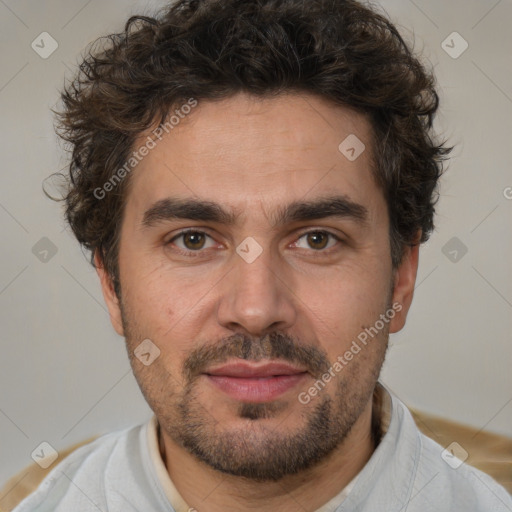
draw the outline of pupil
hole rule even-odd
[[[325,247],[327,238],[324,233],[317,232],[315,233],[311,233],[309,236],[309,240],[312,246],[316,246],[315,248],[320,249]],[[322,244],[322,240],[318,240],[319,238],[324,240]],[[319,245],[321,246],[319,248],[318,245]]]
[[[185,243],[186,245],[196,249],[201,247],[203,245],[204,239],[203,235],[199,233],[187,233],[185,236]]]

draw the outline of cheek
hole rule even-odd
[[[163,262],[156,262],[143,253],[128,249],[124,253],[130,255],[120,260],[121,281],[123,286],[123,291],[129,296],[132,303],[138,307],[139,312],[150,314],[158,312],[161,315],[163,311],[174,312],[174,302],[178,302],[177,291],[177,287],[173,285],[165,274],[165,266]]]
[[[163,284],[156,274],[149,276],[142,276],[132,273],[130,278],[122,280],[123,285],[122,292],[123,309],[125,324],[125,336],[128,347],[132,350],[145,339],[150,339],[163,353],[166,349],[165,340],[172,337],[172,330],[181,315],[174,305],[179,304],[171,290]]]
[[[127,320],[133,327],[129,334],[143,339],[148,338],[156,344],[161,352],[159,360],[169,373],[174,374],[180,371],[185,357],[195,346],[197,340],[208,335],[205,329],[206,323],[211,320],[214,309],[208,300],[207,290],[211,288],[211,282],[195,278],[194,283],[190,278],[186,278],[177,271],[167,272],[162,270],[143,273],[132,273],[130,283],[123,295],[129,307],[127,312],[130,316]],[[129,340],[130,346],[141,341]]]
[[[315,330],[319,341],[331,356],[335,357],[345,350],[364,328],[372,325],[389,307],[390,286],[389,279],[376,271],[371,272],[356,265],[344,269],[335,275],[331,274],[323,283],[317,283],[316,287],[307,286],[301,295],[306,306],[305,311],[310,320],[315,326]]]

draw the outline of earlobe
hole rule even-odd
[[[108,273],[105,269],[102,259],[99,255],[98,251],[95,251],[94,261],[97,273],[100,280],[103,296],[109,312],[111,323],[115,330],[120,336],[124,336],[124,331],[122,325],[122,318],[119,300],[115,292],[111,276]]]
[[[390,333],[394,333],[399,331],[404,327],[409,309],[413,298],[419,259],[419,242],[414,245],[408,246],[405,250],[402,261],[399,266],[395,271],[394,282],[394,287],[392,303],[397,305],[396,308],[397,313],[390,323]]]

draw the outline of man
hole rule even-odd
[[[441,457],[442,448],[419,433],[406,407],[378,382],[390,334],[403,328],[413,295],[420,243],[426,241],[432,229],[437,185],[449,149],[436,141],[431,126],[439,103],[433,80],[387,20],[356,1],[328,0],[181,0],[155,18],[130,18],[125,31],[92,48],[75,81],[64,90],[60,132],[72,146],[71,178],[66,197],[67,218],[80,243],[91,251],[114,328],[125,339],[134,374],[155,416],[149,424],[107,435],[73,453],[56,467],[37,491],[16,509],[20,511],[292,511],[512,511],[512,498],[489,477],[465,465],[452,469]]]

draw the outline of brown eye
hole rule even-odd
[[[201,252],[202,249],[207,249],[213,247],[214,243],[213,239],[205,232],[193,230],[188,230],[180,233],[171,239],[166,245],[174,245],[179,249],[186,252]]]
[[[197,232],[188,232],[183,235],[183,242],[187,249],[194,250],[200,249],[204,246],[205,242],[205,238],[204,234]]]
[[[324,249],[327,245],[329,238],[329,234],[322,232],[312,232],[307,234],[307,241],[311,248],[318,250]]]
[[[303,249],[312,249],[316,251],[324,251],[325,249],[329,249],[341,241],[339,237],[327,231],[317,230],[308,232],[302,234],[294,245],[296,247]]]

